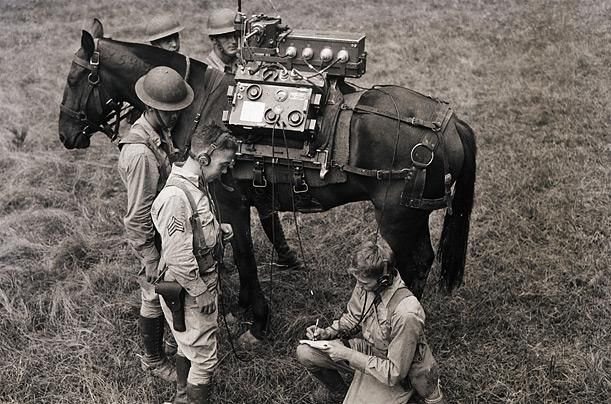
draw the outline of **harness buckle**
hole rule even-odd
[[[304,177],[304,172],[303,161],[293,161],[293,175],[294,179],[293,192],[297,194],[306,192],[310,189]]]
[[[90,65],[94,66],[98,66],[100,61],[100,55],[98,51],[94,51],[91,56],[89,61]]]
[[[263,188],[267,187],[267,180],[264,173],[264,163],[261,158],[261,160],[257,159],[254,163],[253,170],[253,179],[252,183],[253,187],[258,188]]]

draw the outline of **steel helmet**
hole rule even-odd
[[[225,34],[230,33],[236,31],[234,24],[235,17],[236,15],[236,11],[229,9],[221,9],[213,10],[209,16],[208,21],[208,35],[212,36]]]
[[[154,16],[148,23],[146,29],[147,41],[152,42],[171,35],[177,33],[181,32],[184,28],[179,22],[176,18],[168,14]]]
[[[159,66],[152,69],[137,81],[135,87],[136,94],[141,101],[148,106],[163,111],[176,111],[184,109],[190,105],[194,97],[194,93],[191,87],[185,81],[178,72],[166,66]]]

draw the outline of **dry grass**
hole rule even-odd
[[[367,32],[368,72],[359,84],[395,83],[446,98],[477,133],[480,152],[477,191],[465,285],[451,297],[444,297],[430,287],[423,302],[428,315],[427,334],[442,368],[443,385],[452,403],[606,403],[611,389],[610,176],[609,66],[611,62],[611,2],[605,0],[467,1],[399,1],[301,2],[259,0],[245,3],[247,11],[273,13],[272,2],[285,21],[295,27]],[[5,0],[0,3],[0,153],[0,165],[0,299],[0,403],[157,403],[172,396],[172,387],[142,374],[135,355],[141,351],[136,325],[138,294],[133,277],[135,261],[123,239],[122,221],[125,198],[116,170],[116,149],[100,134],[86,151],[65,151],[57,138],[58,105],[73,52],[79,47],[80,29],[87,18],[99,16],[115,39],[141,41],[146,18],[165,6],[177,11],[186,27],[182,48],[200,59],[210,50],[204,31],[207,10],[221,1],[115,1],[50,2]],[[262,263],[259,272],[274,313],[269,342],[246,354],[247,362],[239,362],[230,352],[227,335],[222,331],[221,363],[214,395],[219,403],[310,403],[314,384],[292,358],[295,342],[314,318],[331,319],[341,310],[352,284],[343,270],[346,256],[374,226],[372,212],[366,203],[315,215],[297,215],[309,270],[299,273],[273,273]],[[253,219],[257,257],[264,264],[271,249]],[[225,276],[228,305],[237,302],[237,274],[233,270]],[[292,246],[298,246],[293,215],[282,217]],[[438,211],[430,220],[437,235],[441,216]],[[232,324],[233,337],[247,325]]]

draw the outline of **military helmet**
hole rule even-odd
[[[173,34],[181,32],[184,28],[179,22],[176,18],[168,14],[154,16],[148,23],[146,29],[147,41],[152,42],[164,38]]]
[[[178,72],[166,66],[159,66],[152,69],[137,81],[135,87],[136,94],[141,101],[148,106],[163,111],[176,111],[184,109],[190,105],[194,97],[194,93],[191,87],[185,81]]]
[[[236,11],[229,9],[224,8],[222,9],[213,10],[209,16],[208,21],[208,35],[212,36],[225,34],[230,33],[236,31],[235,29],[234,22],[236,14]]]

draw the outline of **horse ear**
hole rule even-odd
[[[95,38],[102,38],[104,34],[103,24],[102,23],[98,18],[94,18],[93,21],[91,29],[92,36]]]
[[[81,46],[85,53],[88,58],[93,54],[95,46],[93,37],[90,33],[84,30],[82,31]]]

